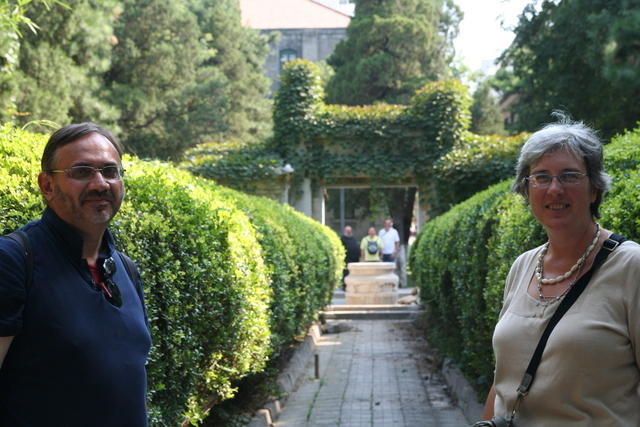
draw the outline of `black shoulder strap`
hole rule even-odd
[[[134,286],[139,298],[143,309],[145,321],[147,323],[147,327],[149,327],[147,314],[144,299],[141,276],[137,267],[133,260],[125,254],[119,251],[117,251],[124,265],[128,275],[134,284]]]
[[[119,256],[120,256],[129,277],[133,281],[137,284],[140,282],[141,278],[137,267],[131,258],[122,252],[118,251]]]
[[[585,288],[593,275],[604,262],[610,253],[627,239],[617,234],[613,233],[603,244],[603,246],[597,254],[590,270],[579,279],[563,299],[547,325],[534,352],[518,390],[518,394],[522,396],[526,395],[530,388],[547,342],[552,331],[562,317],[569,309],[578,298]]]
[[[26,263],[26,271],[25,288],[28,293],[32,283],[33,269],[34,263],[32,250],[29,237],[25,232],[20,230],[17,230],[13,232],[4,236],[5,237],[15,241],[22,247],[25,255]]]

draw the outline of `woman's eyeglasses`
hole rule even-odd
[[[564,172],[558,175],[544,174],[543,173],[537,174],[533,174],[525,178],[533,187],[538,188],[547,188],[551,185],[553,178],[557,179],[561,186],[569,186],[578,184],[586,175],[586,173],[576,172]]]
[[[102,267],[104,278],[104,283],[107,287],[103,289],[103,293],[108,302],[117,307],[121,307],[123,303],[123,299],[120,291],[116,283],[112,279],[116,272],[116,264],[113,258],[109,256],[103,263]]]

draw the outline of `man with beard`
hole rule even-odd
[[[147,425],[145,365],[150,346],[150,339],[139,277],[130,260],[116,249],[113,237],[107,227],[120,208],[124,195],[121,145],[108,131],[92,123],[80,123],[61,128],[51,136],[44,150],[38,184],[47,206],[41,219],[28,224],[17,232],[22,238],[0,239],[0,426],[117,426],[138,427]]]

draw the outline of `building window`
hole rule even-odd
[[[298,58],[298,56],[297,51],[296,51],[292,49],[285,49],[280,51],[280,69],[282,70],[283,66],[288,62]]]

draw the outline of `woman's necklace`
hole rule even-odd
[[[546,306],[558,301],[566,295],[571,289],[577,281],[580,276],[582,269],[582,264],[579,268],[577,276],[562,293],[556,296],[547,296],[543,294],[542,284],[538,279],[537,284],[538,295],[541,302],[544,306]]]
[[[570,270],[554,278],[543,278],[543,269],[544,257],[548,251],[549,241],[545,244],[539,256],[535,273],[539,286],[544,285],[550,285],[558,283],[567,279],[577,270],[582,267],[584,263],[597,244],[600,234],[600,227],[598,223],[596,223],[597,230],[593,240],[584,253],[571,268]]]

